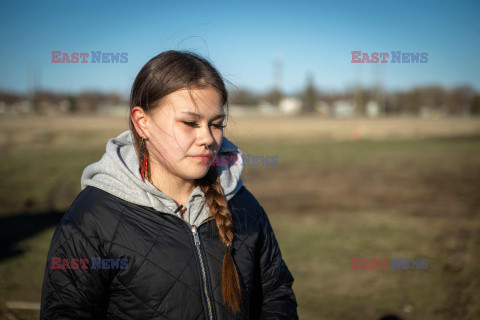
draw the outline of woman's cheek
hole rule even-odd
[[[217,130],[220,132],[216,132],[216,135],[215,133],[214,138],[216,142],[216,152],[218,152],[220,148],[222,142],[223,136],[223,130]]]
[[[195,139],[195,133],[193,129],[184,125],[182,126],[185,128],[179,127],[175,128],[174,131],[174,139],[179,146],[183,153],[187,153],[191,145],[194,143]]]

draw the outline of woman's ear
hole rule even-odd
[[[130,115],[132,122],[135,127],[136,130],[140,137],[144,139],[148,139],[149,138],[149,134],[147,124],[147,118],[146,120],[147,115],[144,110],[140,107],[139,106],[135,106],[135,107],[131,109]]]

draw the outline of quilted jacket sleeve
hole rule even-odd
[[[53,236],[48,254],[42,290],[40,319],[105,319],[106,315],[108,280],[108,270],[98,269],[92,269],[92,258],[105,257],[100,241],[88,233],[88,227],[78,223],[79,218],[70,218],[68,210],[57,227]]]
[[[298,319],[296,298],[292,288],[294,279],[282,257],[281,252],[269,220],[262,206],[261,209],[260,224],[262,229],[260,236],[260,263],[263,301],[262,309],[260,315],[260,319]]]

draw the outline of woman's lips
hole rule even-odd
[[[209,155],[204,155],[206,156],[193,156],[194,159],[199,160],[206,165],[209,165],[213,160],[213,156]]]
[[[209,155],[205,155],[201,156],[193,156],[192,158],[200,160],[201,163],[208,166],[212,164],[210,163],[213,163],[213,157],[215,156]]]
[[[210,155],[206,155],[192,156],[195,158],[205,159],[209,159],[213,158],[213,155],[208,154]]]

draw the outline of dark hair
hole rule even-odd
[[[210,62],[196,54],[188,51],[181,51],[170,50],[161,53],[151,59],[142,67],[133,84],[130,96],[130,111],[136,106],[140,106],[147,114],[161,105],[160,100],[169,94],[182,89],[213,87],[220,93],[223,105],[228,108],[228,93],[222,77],[218,71]],[[234,233],[231,213],[229,209],[214,167],[211,165],[206,175],[197,181],[205,195],[206,203],[215,219],[220,238],[224,246],[232,246]],[[222,271],[222,296],[225,303],[235,314],[241,310],[241,288],[237,270],[230,252],[226,251],[224,255]],[[140,151],[141,138],[137,133],[130,116],[129,127],[133,134],[135,146],[140,164],[143,160],[143,155]],[[148,164],[146,179],[151,180],[150,164]]]

